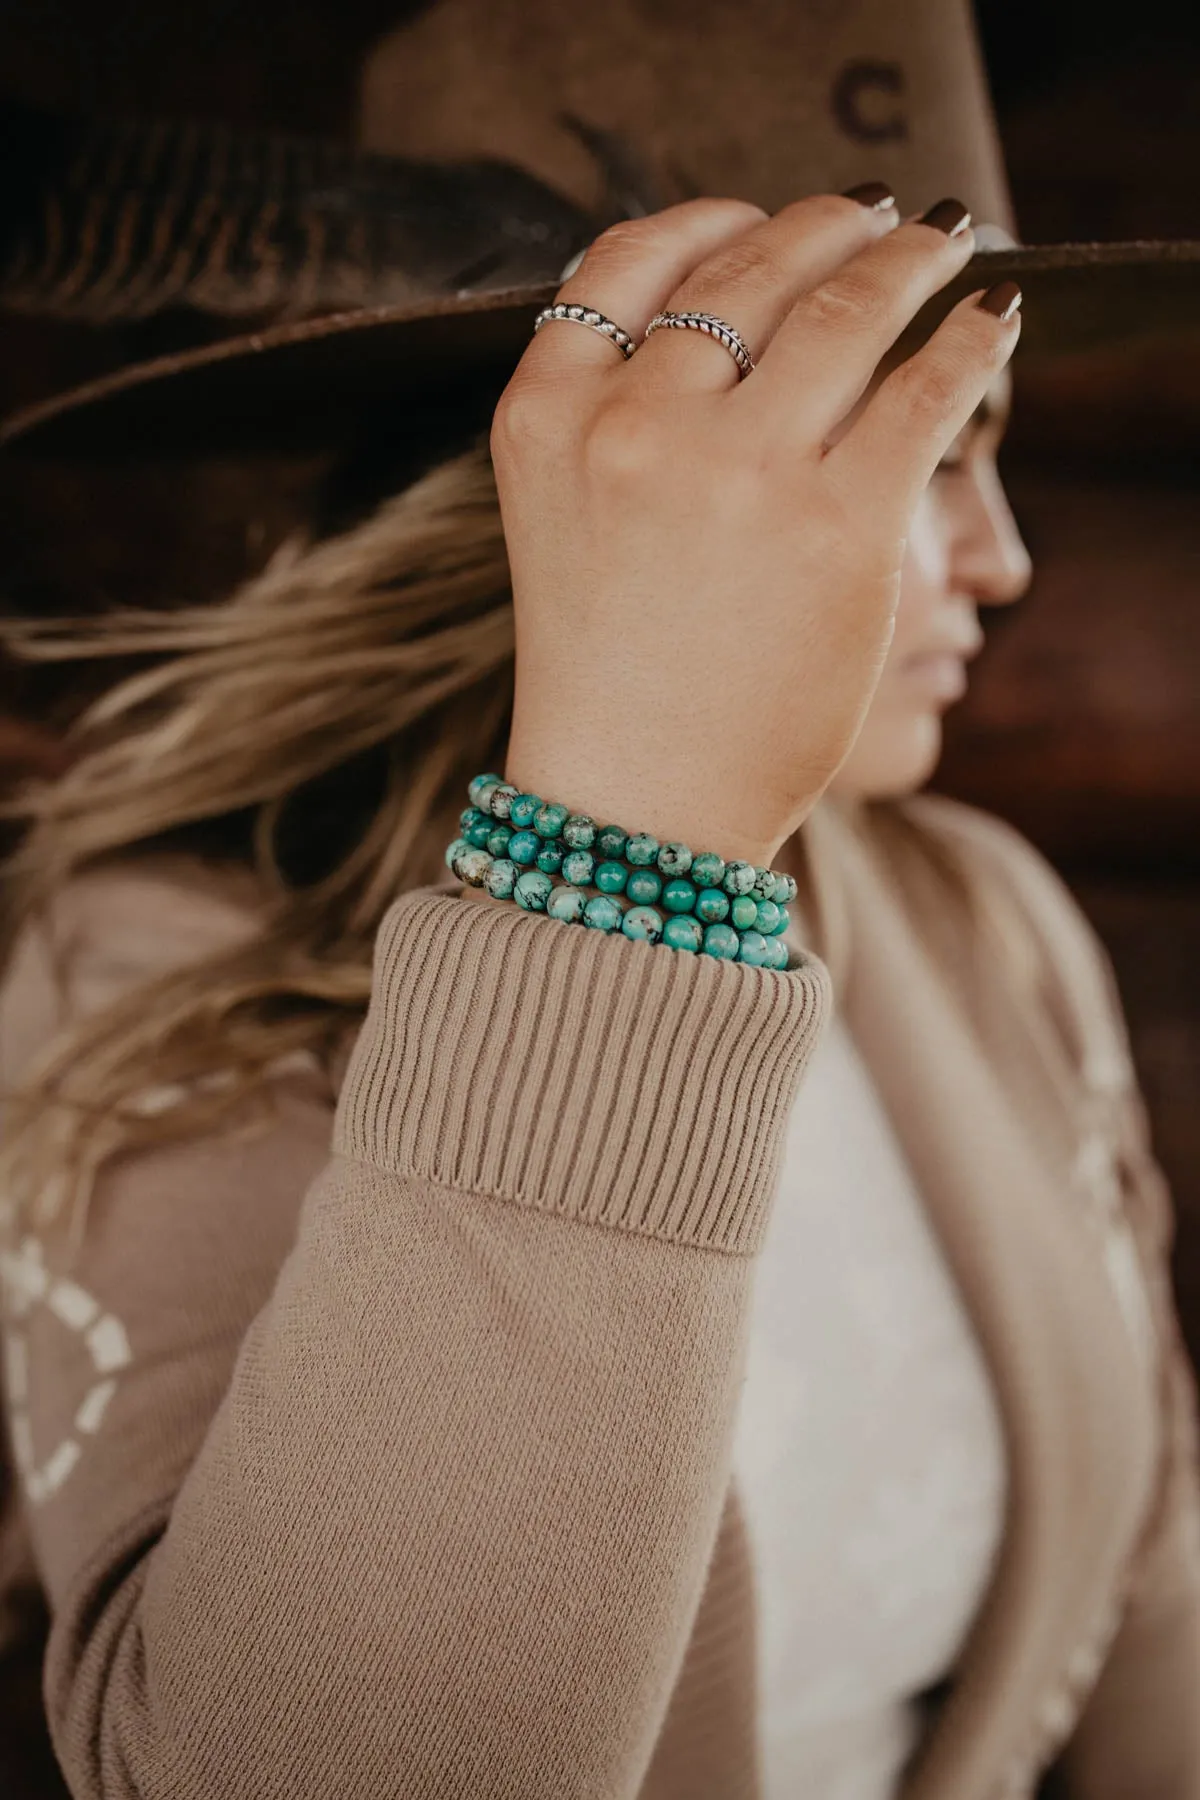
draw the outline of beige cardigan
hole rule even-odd
[[[784,1119],[830,999],[819,963],[782,976],[632,944],[434,890],[402,899],[380,931],[372,1008],[341,1089],[329,1158],[331,1095],[313,1073],[281,1074],[271,1126],[128,1158],[102,1179],[79,1263],[65,1273],[57,1244],[28,1242],[6,1260],[9,1424],[25,1487],[3,1515],[0,1573],[12,1637],[23,1586],[44,1592],[52,1619],[44,1688],[58,1755],[78,1800],[485,1800],[754,1800],[754,1579],[728,1473],[754,1261],[770,1208]],[[814,881],[810,925],[927,1201],[989,1362],[1008,1435],[1011,1511],[994,1583],[904,1786],[904,1800],[988,1800],[1030,1795],[1051,1762],[1078,1800],[1200,1800],[1200,1538],[1193,1394],[1164,1275],[1170,1227],[1102,957],[1058,880],[1007,828],[947,803],[925,800],[879,815],[820,810],[803,833]],[[62,1015],[249,928],[238,909],[152,870],[87,877],[14,962],[0,1015],[2,1074],[10,1082]]]

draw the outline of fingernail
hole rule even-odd
[[[1011,279],[1006,279],[989,288],[981,297],[978,303],[979,307],[1004,322],[1009,321],[1019,309],[1022,299],[1022,292],[1018,283]]]
[[[919,222],[943,232],[950,237],[955,237],[967,229],[971,221],[970,211],[958,199],[945,199],[938,202],[923,215]]]
[[[896,200],[889,186],[882,182],[875,181],[860,184],[845,191],[844,197],[854,200],[870,210],[883,211],[896,207]]]

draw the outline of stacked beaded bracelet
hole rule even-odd
[[[797,892],[793,877],[674,843],[663,844],[647,833],[630,833],[519,790],[495,774],[484,774],[469,784],[470,806],[460,815],[460,834],[446,850],[446,864],[462,882],[554,918],[681,950],[781,970],[787,967],[788,953],[783,938],[790,922],[787,908]]]

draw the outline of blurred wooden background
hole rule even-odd
[[[1162,1159],[1174,1183],[1180,1219],[1177,1271],[1185,1328],[1200,1360],[1200,505],[1200,349],[1170,346],[1127,360],[1021,370],[1005,473],[1039,570],[1029,600],[990,621],[991,649],[975,670],[971,698],[950,718],[948,754],[937,785],[1012,819],[1062,868],[1105,939],[1117,965]],[[1200,236],[1200,10],[1193,0],[980,0],[978,11],[1024,239]],[[0,84],[69,109],[185,113],[336,134],[347,127],[362,50],[403,12],[403,0],[257,0],[174,0],[170,7],[123,0],[0,0]],[[277,492],[241,519],[230,493],[245,493],[244,473],[216,470],[191,514],[235,565],[273,537],[304,483]],[[93,369],[98,351],[85,335],[72,347],[56,339],[53,367],[38,332],[6,321],[0,343],[0,411]],[[89,506],[98,568],[114,552],[112,520],[121,516],[120,476],[99,472],[74,494],[81,518]],[[0,771],[39,749],[0,727]],[[187,531],[176,507],[174,566],[189,567]],[[69,497],[44,491],[47,518]],[[11,488],[9,506],[34,504]]]

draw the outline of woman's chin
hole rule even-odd
[[[940,758],[943,738],[941,710],[926,709],[878,720],[869,715],[854,746],[831,785],[831,793],[848,799],[877,800],[902,797],[921,788],[931,777]]]

